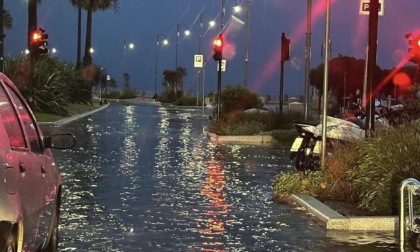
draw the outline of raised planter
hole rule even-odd
[[[270,135],[244,135],[238,136],[226,135],[220,136],[214,133],[208,132],[208,136],[213,143],[222,143],[243,144],[264,145],[272,144],[278,142]]]

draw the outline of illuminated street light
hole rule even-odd
[[[175,71],[178,67],[178,48],[179,44],[178,39],[179,41],[180,31],[179,33],[180,27],[184,26],[183,27],[185,28],[184,33],[185,36],[189,36],[190,35],[190,31],[187,26],[188,25],[181,23],[183,24],[177,24],[176,42],[176,64]]]
[[[247,87],[248,75],[248,71],[249,51],[249,43],[250,23],[250,0],[246,0],[246,23],[245,21],[246,27],[245,42],[244,61],[244,87]],[[238,13],[242,11],[242,8],[240,4],[239,4],[237,0],[236,3],[233,8],[235,13]]]
[[[167,45],[169,42],[164,34],[158,34],[156,37],[156,51],[155,68],[155,88],[154,99],[158,98],[157,97],[157,82],[158,64],[158,57],[160,45],[160,37],[161,37],[165,38],[162,41],[163,45]]]
[[[126,69],[126,53],[127,49],[134,49],[135,45],[133,42],[126,43],[128,42],[125,39],[123,42],[123,69],[125,73]]]
[[[90,48],[89,51],[91,54],[95,52],[94,48]]]
[[[238,2],[237,0],[236,3],[233,8],[235,13],[237,13],[241,12],[242,8]]]

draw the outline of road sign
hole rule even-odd
[[[369,12],[370,0],[360,0],[359,16],[360,15],[369,15]],[[383,16],[384,14],[384,0],[379,0],[379,5],[378,14],[379,16]]]
[[[221,61],[221,70],[223,73],[226,69],[226,60],[224,59],[222,60]],[[217,71],[219,71],[219,65],[217,62]]]
[[[203,68],[204,63],[203,56],[202,54],[195,54],[194,57],[194,67],[197,68]]]

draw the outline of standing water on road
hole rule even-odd
[[[64,183],[62,199],[60,234],[60,251],[391,251],[387,235],[362,233],[352,235],[347,232],[330,233],[320,226],[305,212],[293,206],[274,203],[271,183],[275,175],[282,171],[293,169],[289,159],[288,147],[274,146],[220,145],[211,143],[203,130],[208,122],[202,119],[195,109],[180,109],[146,105],[111,104],[108,108],[64,126],[43,130],[71,132],[77,136],[78,143],[73,149],[61,152],[54,152],[56,161],[61,170]],[[383,243],[371,244],[372,238]]]

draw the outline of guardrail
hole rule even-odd
[[[405,244],[406,240],[408,241],[408,245],[413,249],[417,249],[417,240],[420,234],[420,218],[415,218],[414,214],[413,203],[413,196],[420,195],[420,182],[413,178],[408,178],[403,181],[400,185],[400,189],[399,201],[400,205],[399,210],[399,233],[400,247],[401,251],[404,251]],[[408,204],[408,220],[406,220],[405,205],[406,200],[405,195],[405,190],[407,190]],[[405,235],[409,235],[408,240]],[[407,228],[407,222],[408,224],[408,231]]]

